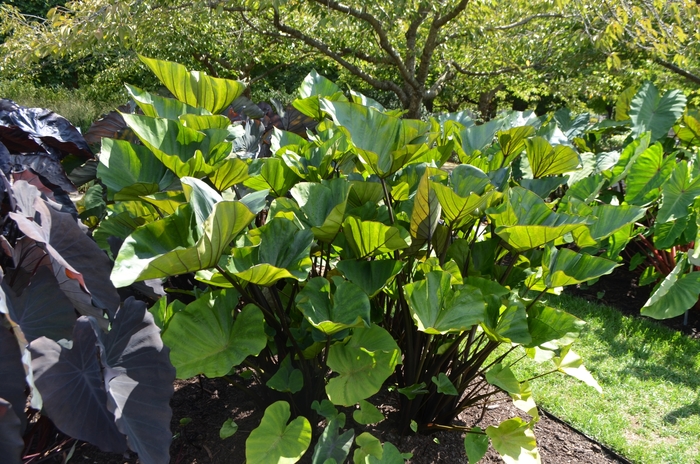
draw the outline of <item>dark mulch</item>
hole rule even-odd
[[[176,464],[214,463],[218,464],[243,463],[245,454],[245,441],[250,431],[259,425],[263,411],[246,393],[232,387],[224,379],[209,379],[177,381],[177,390],[172,401],[173,412],[172,429],[177,436],[171,447],[171,463]],[[430,436],[412,434],[403,438],[397,433],[398,425],[394,420],[396,398],[387,393],[380,401],[380,407],[388,417],[386,421],[373,426],[356,426],[348,413],[347,427],[355,425],[356,435],[367,430],[381,440],[393,443],[403,452],[413,453],[412,464],[467,463],[463,442],[463,434],[452,432],[439,432]],[[627,462],[565,424],[543,414],[534,429],[543,462],[555,464],[572,463],[623,463]],[[476,423],[482,411],[468,411],[460,416],[459,425],[487,427],[517,415],[530,419],[515,408],[504,394],[497,407],[486,410],[483,419]],[[88,444],[83,444],[78,448],[72,461],[78,464],[129,464],[139,462],[135,457],[123,457],[103,453]],[[219,438],[220,425],[230,417],[239,425],[238,433],[224,441]],[[501,457],[491,448],[481,463],[502,463]],[[301,463],[311,463],[312,445]],[[182,426],[179,421],[186,418],[191,419],[187,425]],[[255,391],[256,386],[250,384],[251,391]]]

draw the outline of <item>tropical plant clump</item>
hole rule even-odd
[[[156,278],[189,294],[189,299],[161,298],[150,308],[179,378],[251,376],[269,387],[273,402],[246,443],[247,462],[295,462],[310,448],[313,425],[324,417],[326,425],[313,451],[314,462],[345,462],[355,440],[354,462],[402,462],[404,458],[392,443],[381,444],[367,432],[357,436],[339,407],[359,407],[351,420],[358,425],[378,422],[385,418],[368,400],[386,387],[400,397],[400,423],[405,433],[452,429],[467,431],[465,449],[470,461],[479,461],[490,444],[509,462],[540,462],[532,427],[539,417],[528,380],[516,378],[506,357],[514,351],[543,363],[543,374],[561,371],[600,389],[571,346],[584,322],[545,303],[543,296],[612,272],[623,245],[616,237],[645,215],[645,206],[597,202],[597,194],[626,177],[631,159],[621,158],[612,164],[618,176],[593,185],[577,148],[590,129],[604,133],[607,125],[592,125],[588,115],[573,118],[567,111],[539,118],[530,112],[512,112],[480,125],[462,112],[422,121],[405,118],[357,92],[346,93],[314,72],[303,81],[293,108],[317,121],[303,136],[274,128],[270,140],[271,157],[239,156],[234,148],[246,129],[219,113],[243,92],[241,83],[187,71],[182,65],[141,57],[176,98],[164,98],[134,87],[127,88],[143,113],[122,116],[141,143],[103,139],[94,189],[104,195],[102,206],[83,216],[93,227],[94,239],[116,260],[110,277],[118,288]],[[513,418],[488,428],[454,426],[453,419],[470,406],[485,405],[496,390],[505,390],[532,419]],[[447,168],[446,161],[456,154],[462,164]]]

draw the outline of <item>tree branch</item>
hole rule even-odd
[[[344,59],[342,55],[334,51],[326,44],[305,34],[304,33],[281,22],[277,11],[275,11],[273,21],[275,28],[288,36],[296,39],[317,50],[340,64],[354,75],[360,78],[372,86],[378,89],[394,92],[405,106],[408,101],[406,94],[395,82],[380,80],[375,78],[355,65]]]
[[[429,8],[425,3],[421,3],[418,10],[415,15],[408,28],[405,35],[407,52],[406,50],[406,66],[411,73],[415,74],[415,68],[416,54],[415,49],[418,29],[425,20],[429,12]]]
[[[522,70],[531,68],[538,69],[544,67],[540,64],[533,64],[528,66],[522,67],[513,67],[503,68],[498,70],[492,71],[470,71],[463,68],[455,62],[451,60],[450,65],[459,73],[465,75],[476,77],[486,77],[522,71]]]
[[[700,76],[683,69],[672,63],[656,57],[655,62],[671,71],[684,77],[690,81],[696,84],[700,85]]]
[[[455,7],[455,8],[442,17],[436,13],[430,27],[421,56],[420,62],[416,76],[416,80],[422,85],[425,83],[430,70],[430,66],[437,43],[438,35],[442,27],[460,15],[465,10],[470,0],[461,0]]]
[[[357,19],[364,21],[370,25],[377,35],[381,47],[391,58],[393,63],[398,69],[404,80],[417,90],[420,90],[420,85],[416,81],[413,75],[409,72],[400,56],[389,40],[388,36],[381,23],[376,17],[364,11],[360,11],[348,6],[339,3],[333,0],[312,0],[320,5],[325,6],[331,9],[351,16]]]
[[[455,75],[453,71],[451,66],[448,66],[447,70],[440,76],[427,92],[424,92],[423,97],[426,100],[431,100],[437,97],[440,92],[446,83],[453,79]]]

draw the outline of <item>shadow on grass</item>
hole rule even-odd
[[[682,406],[671,411],[664,416],[664,422],[674,425],[677,423],[678,419],[688,418],[692,416],[700,416],[700,393],[693,403]]]
[[[652,320],[625,316],[613,308],[592,303],[579,299],[564,295],[550,299],[550,303],[565,310],[589,323],[585,330],[596,332],[596,339],[606,347],[598,354],[586,357],[589,361],[599,362],[609,358],[629,358],[616,374],[616,379],[606,379],[611,382],[619,382],[620,377],[631,376],[644,380],[661,380],[676,384],[681,384],[696,390],[700,388],[700,370],[694,361],[700,358],[700,342],[659,324]],[[685,407],[697,414],[698,400]]]

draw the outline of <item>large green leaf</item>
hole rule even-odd
[[[626,146],[623,150],[618,161],[611,171],[612,177],[609,184],[613,185],[626,178],[631,168],[639,156],[648,149],[651,142],[651,132],[646,132]]]
[[[136,281],[182,274],[216,266],[222,253],[229,245],[233,238],[251,222],[254,216],[242,203],[231,201],[223,201],[214,205],[211,215],[202,223],[202,234],[198,233],[192,207],[188,204],[182,206],[173,214],[161,220],[150,223],[138,229],[125,240],[120,250],[110,277],[116,287],[127,286]]]
[[[372,325],[368,328],[356,328],[347,343],[338,343],[331,345],[328,356],[328,366],[339,376],[331,378],[326,386],[326,392],[330,400],[337,405],[350,406],[377,393],[387,378],[393,373],[395,368],[401,361],[401,353],[393,337],[384,329],[376,325]]]
[[[474,427],[466,433],[464,440],[464,445],[468,460],[469,463],[476,463],[481,460],[488,450],[489,444],[489,438],[480,427]]]
[[[431,240],[436,229],[441,212],[441,206],[435,191],[431,189],[430,180],[432,169],[428,167],[425,171],[420,181],[414,198],[413,207],[410,224],[410,232],[412,237],[420,241]]]
[[[173,171],[179,177],[187,176],[200,177],[213,173],[216,165],[222,163],[231,150],[230,142],[224,142],[228,131],[220,129],[212,129],[207,131],[209,135],[186,127],[177,121],[160,118],[154,118],[133,114],[121,114],[125,121],[139,138],[163,164]]]
[[[576,229],[573,233],[574,238],[578,246],[582,247],[587,246],[593,246],[625,227],[634,223],[644,216],[646,209],[641,207],[629,205],[620,205],[596,204],[583,214],[581,209],[577,209],[577,213],[593,216],[597,219],[593,223],[585,228]]]
[[[293,367],[292,362],[292,355],[287,355],[279,366],[277,372],[265,383],[268,387],[281,392],[295,393],[302,390],[304,382],[303,374],[300,370]]]
[[[358,286],[339,277],[334,277],[335,291],[331,293],[331,282],[322,277],[316,277],[307,282],[301,292],[297,295],[296,302],[297,306],[312,325],[327,335],[331,335],[347,328],[369,326],[370,322],[370,303],[367,294]]]
[[[697,303],[700,292],[700,272],[682,273],[683,269],[687,266],[685,259],[681,259],[670,274],[664,279],[660,285],[641,309],[641,314],[650,317],[657,319],[666,319],[679,316],[692,307]]]
[[[293,101],[293,106],[302,113],[313,118],[320,120],[323,116],[319,104],[319,97],[326,97],[334,100],[347,101],[341,90],[337,85],[314,70],[312,70],[304,79],[298,90],[300,98]]]
[[[248,179],[248,166],[246,162],[238,158],[229,158],[221,163],[213,173],[209,175],[209,178],[218,191],[222,192],[231,187]]]
[[[301,230],[291,220],[281,217],[277,217],[268,222],[265,226],[258,229],[260,245],[252,247],[238,247],[233,249],[232,255],[227,265],[227,270],[243,280],[260,285],[268,286],[283,278],[292,278],[298,280],[303,280],[307,277],[312,264],[310,256],[310,251],[313,240],[313,234],[309,229]]]
[[[700,145],[700,121],[689,114],[685,114],[681,120],[683,125],[675,126],[674,131],[679,139],[686,144],[693,146],[697,146]]]
[[[578,155],[571,147],[564,145],[559,145],[552,147],[548,141],[542,137],[539,136],[525,141],[526,151],[527,156],[533,176],[536,179],[550,175],[562,174],[576,169],[579,164],[579,159]]]
[[[479,289],[468,285],[456,287],[453,291],[451,284],[451,275],[443,271],[433,271],[426,274],[425,280],[414,282],[404,286],[404,293],[413,318],[417,324],[418,330],[431,334],[459,333],[468,330],[474,325],[481,323],[485,318],[485,302]]]
[[[125,141],[103,138],[97,171],[97,175],[108,189],[108,199],[113,198],[114,194],[135,184],[157,184],[158,189],[163,190],[172,184],[174,180],[173,173],[155,157],[151,151],[140,145],[135,145]]]
[[[469,157],[471,157],[477,152],[483,152],[485,148],[492,144],[497,131],[502,127],[503,123],[501,120],[494,119],[483,124],[467,127],[460,131],[460,138],[462,142],[461,150]]]
[[[555,341],[559,345],[563,346],[573,343],[580,333],[585,323],[585,322],[566,312],[558,309],[543,305],[536,305],[529,310],[527,320],[532,340],[528,346],[539,346],[545,343]]]
[[[509,393],[521,393],[520,383],[515,376],[509,366],[505,366],[501,363],[497,363],[488,370],[485,375],[486,380],[492,385],[496,386]]]
[[[173,314],[162,336],[164,342],[170,349],[170,358],[177,371],[178,378],[185,379],[201,374],[211,377],[219,377],[225,375],[244,360],[247,356],[256,355],[265,347],[267,340],[265,333],[262,312],[256,306],[248,305],[234,318],[233,313],[239,302],[239,294],[232,288],[206,293],[182,310]]]
[[[631,101],[629,113],[632,123],[634,136],[638,136],[647,131],[651,131],[651,142],[655,141],[665,136],[684,112],[686,101],[685,95],[679,90],[668,91],[662,97],[652,82],[646,82],[639,90]]]
[[[343,230],[345,237],[357,258],[363,258],[371,256],[377,253],[384,253],[409,247],[405,236],[399,228],[372,221],[362,221],[354,217],[350,216],[343,222]]]
[[[250,164],[248,169],[250,177],[244,181],[244,185],[255,190],[270,190],[270,194],[276,197],[283,197],[300,179],[280,158],[266,158],[264,159],[256,159]]]
[[[657,214],[656,220],[659,224],[685,217],[689,214],[689,208],[700,194],[700,175],[691,181],[688,162],[681,162],[676,164],[675,168],[668,182],[664,183],[661,190],[662,194],[662,203]]]
[[[331,242],[338,233],[342,225],[350,189],[350,184],[344,179],[335,179],[322,183],[300,183],[294,186],[290,193],[296,201],[310,223],[315,238],[325,242]]]
[[[336,124],[346,129],[353,144],[357,149],[363,164],[370,172],[384,178],[400,169],[413,154],[405,151],[407,146],[426,133],[430,129],[430,124],[416,120],[402,119],[385,114],[364,106],[353,103],[333,101],[320,99],[321,109],[330,114]]]
[[[246,463],[251,464],[267,464],[271,463],[284,464],[294,464],[303,456],[311,442],[312,430],[309,421],[301,415],[288,423],[291,413],[289,405],[286,401],[278,401],[267,407],[260,425],[251,432],[246,442]]]
[[[182,65],[167,61],[148,58],[139,55],[140,59],[152,70],[163,84],[178,100],[192,106],[203,108],[213,114],[217,114],[221,112],[244,91],[245,86],[240,82],[233,80],[210,77],[205,73],[197,71],[189,71]]]
[[[141,89],[127,84],[126,87],[129,94],[146,116],[153,117],[158,117],[176,120],[182,115],[188,114],[201,115],[210,115],[211,113],[205,109],[192,106],[172,98],[167,98],[152,94]]]
[[[606,274],[610,274],[615,267],[620,265],[613,261],[564,248],[558,249],[554,247],[546,247],[542,262],[543,272],[547,288],[553,288],[560,287],[582,283]]]
[[[631,167],[626,182],[626,188],[625,201],[634,205],[644,205],[658,198],[660,192],[660,188],[669,178],[673,172],[676,164],[675,156],[668,156],[664,159],[664,151],[661,143],[656,143],[640,154]]]
[[[495,197],[496,191],[492,190],[480,196],[474,193],[470,193],[465,197],[461,196],[451,188],[435,182],[431,182],[431,191],[434,193],[442,207],[443,219],[454,229],[458,229],[477,217],[487,208]]]
[[[500,342],[506,343],[510,342],[524,344],[531,344],[532,338],[529,332],[528,321],[528,316],[525,306],[521,300],[515,296],[511,296],[510,300],[502,307],[487,305],[487,317],[482,326],[487,334],[491,338]]]
[[[495,232],[514,250],[520,252],[536,248],[545,244],[551,242],[580,227],[591,224],[592,220],[588,218],[553,212],[536,194],[520,187],[514,187],[508,191],[505,202],[498,207],[486,211],[496,226]]]
[[[359,286],[369,297],[373,297],[382,290],[389,281],[391,279],[400,272],[403,267],[404,263],[400,261],[388,260],[373,260],[369,261],[361,259],[359,260],[342,260],[337,263],[336,268],[342,272],[348,280]]]
[[[498,427],[490,426],[486,429],[486,433],[489,437],[494,448],[501,456],[506,464],[540,464],[541,461],[534,434],[528,423],[519,418],[514,418],[502,422]]]

